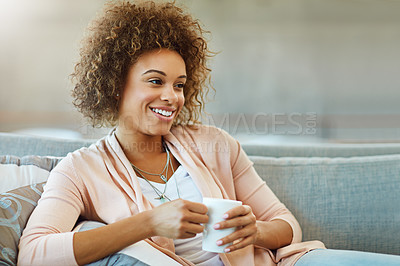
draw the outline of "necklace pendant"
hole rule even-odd
[[[160,177],[162,180],[163,181],[166,183],[168,180],[166,179],[168,178],[163,175],[160,175]]]
[[[158,200],[159,200],[163,203],[167,202],[166,201],[166,198],[164,194],[159,195],[161,196],[154,198]]]
[[[158,197],[154,198],[160,200],[162,199],[165,199],[165,197],[164,193],[162,194]]]

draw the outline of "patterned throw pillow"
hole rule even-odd
[[[0,157],[0,194],[0,223],[0,265],[16,265],[17,259],[19,239],[30,215],[35,207],[43,191],[43,187],[48,177],[50,172],[62,158],[58,157],[32,156],[17,157],[15,156],[5,155]]]
[[[12,265],[16,265],[19,239],[31,213],[36,206],[39,199],[42,193],[45,182],[26,186],[7,192],[0,194],[0,264]]]

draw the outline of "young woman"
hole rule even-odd
[[[256,173],[251,163],[236,140],[220,129],[201,125],[198,121],[208,86],[209,69],[206,64],[210,54],[199,23],[172,3],[157,4],[150,2],[143,3],[111,2],[91,26],[89,34],[84,41],[80,59],[73,75],[76,84],[73,93],[75,106],[96,126],[115,126],[111,133],[88,148],[83,148],[67,155],[50,174],[45,190],[24,231],[20,242],[19,265],[81,265],[91,263],[119,265],[145,265],[134,257],[127,258],[118,251],[144,240],[153,251],[157,251],[183,265],[258,265],[293,264],[309,250],[325,247],[320,241],[301,243],[301,230],[296,220]],[[201,203],[203,197],[227,198],[242,201],[243,205],[227,212],[225,220],[215,225],[217,229],[237,227],[237,231],[217,242],[218,246],[233,242],[222,255],[201,250],[203,225],[208,219],[206,206]],[[101,222],[102,226],[76,226],[78,219]]]

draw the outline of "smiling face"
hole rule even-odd
[[[186,80],[186,69],[184,60],[177,52],[165,49],[159,49],[147,52],[140,56],[136,63],[129,69],[121,98],[118,117],[118,127],[125,132],[129,132],[135,134],[141,134],[151,136],[164,135],[168,133],[174,120],[178,115],[184,104],[184,87]]]

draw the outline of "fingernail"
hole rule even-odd
[[[225,219],[229,217],[229,215],[228,214],[224,214],[223,217]]]
[[[222,241],[220,240],[219,239],[216,243],[218,246],[222,244]]]
[[[212,227],[215,229],[219,229],[220,228],[220,224],[216,224]]]
[[[227,248],[223,251],[227,253],[231,251],[229,250],[231,249]]]

